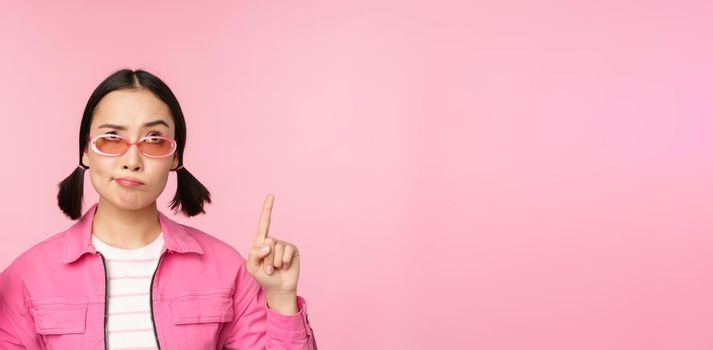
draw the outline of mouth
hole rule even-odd
[[[125,177],[123,178],[116,178],[115,181],[119,184],[126,187],[137,187],[145,184],[138,179]]]

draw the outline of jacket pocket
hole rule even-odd
[[[42,337],[48,350],[59,349],[81,349],[83,346],[84,337],[86,326],[87,302],[65,302],[61,303],[55,302],[35,302],[31,310],[36,330]]]
[[[194,292],[171,299],[169,303],[172,315],[174,329],[180,348],[193,349],[216,349],[219,335],[224,323],[232,321],[234,316],[232,292],[227,292],[223,290],[217,291],[206,291]]]
[[[221,291],[212,292],[210,291],[202,292],[196,292],[172,299],[170,303],[174,324],[188,324],[199,323],[222,322],[230,322],[233,318],[233,302],[232,293]]]

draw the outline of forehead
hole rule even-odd
[[[174,124],[169,107],[152,93],[146,89],[123,89],[110,92],[101,99],[95,108],[93,115],[91,129],[95,129],[100,125],[108,123],[126,126],[128,130],[135,129],[139,129],[144,123],[160,119],[164,120],[168,124],[170,129],[174,130]]]

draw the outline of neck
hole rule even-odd
[[[93,220],[92,227],[93,234],[100,240],[109,245],[123,249],[136,249],[147,245],[155,240],[161,232],[161,229],[158,217],[158,212],[155,200],[152,204],[140,209],[130,210],[119,208],[100,198]]]

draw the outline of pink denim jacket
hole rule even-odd
[[[159,211],[159,221],[163,232],[165,245],[152,281],[151,302],[154,330],[162,350],[185,349],[195,350],[210,349],[294,349],[317,350],[315,339],[307,318],[304,298],[297,296],[299,314],[288,316],[280,314],[267,307],[264,291],[246,269],[246,261],[233,247],[199,230],[173,221]],[[66,230],[32,247],[15,259],[0,276],[0,349],[62,349],[66,350],[105,349],[105,288],[106,278],[103,256],[97,252],[91,242],[92,221],[98,204],[94,204],[79,221]]]

